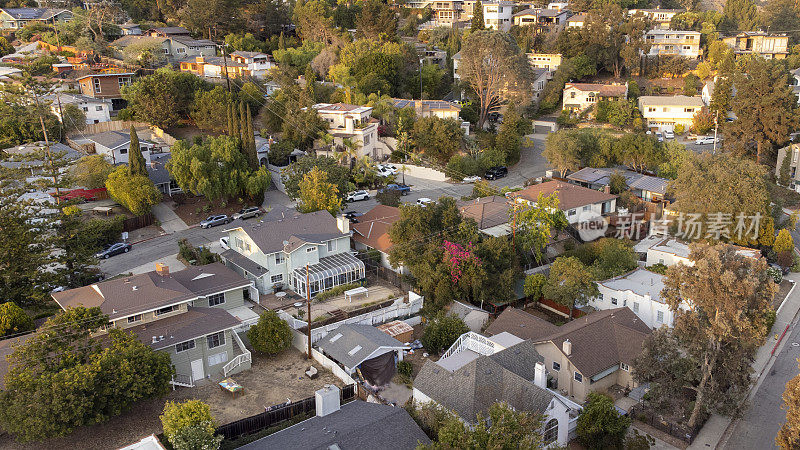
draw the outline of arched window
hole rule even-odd
[[[543,436],[545,445],[551,444],[557,440],[558,436],[558,419],[552,419],[547,421],[544,427],[544,432]]]

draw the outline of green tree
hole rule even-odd
[[[131,124],[130,131],[129,156],[128,170],[129,168],[129,175],[134,176],[138,175],[147,177],[146,162],[142,154],[138,136],[136,132],[135,127]]]
[[[137,401],[166,395],[173,370],[169,354],[154,351],[129,332],[113,329],[101,336],[93,336],[100,326],[107,324],[109,318],[103,315],[98,308],[72,308],[50,318],[39,330],[16,348],[9,358],[10,369],[5,378],[5,390],[0,391],[0,401],[4,406],[0,411],[0,425],[20,441],[42,440],[48,438],[68,434],[77,427],[101,423],[128,410]]]
[[[5,37],[0,37],[0,57],[10,54],[11,54],[15,52],[14,47],[10,44],[9,43]]]
[[[5,148],[35,141],[44,141],[44,137],[39,119],[41,115],[50,140],[58,136],[59,124],[58,118],[51,112],[48,103],[41,100],[38,106],[35,102],[30,90],[26,90],[21,87],[6,83],[0,89],[0,95],[4,99],[0,104],[0,147]],[[29,87],[27,79],[23,79],[22,83]]]
[[[657,166],[657,176],[672,180],[676,178],[680,172],[680,168],[684,162],[695,157],[695,154],[683,145],[673,140],[665,142],[663,155],[663,159]]]
[[[8,302],[0,304],[0,337],[19,334],[23,332],[31,330],[35,327],[32,319],[24,312],[25,311],[13,302]]]
[[[581,148],[580,143],[576,136],[565,131],[565,129],[557,132],[548,134],[542,155],[548,160],[549,164],[559,170],[561,177],[564,177],[568,171],[578,170],[581,163]]]
[[[797,97],[788,84],[788,77],[784,69],[762,58],[754,58],[747,61],[743,72],[736,75],[734,83],[738,94],[732,99],[732,108],[738,119],[723,126],[727,149],[743,154],[754,152],[758,163],[765,163],[764,158],[776,145],[781,145],[788,141],[789,133],[798,126]],[[759,99],[758,103],[746,100]]]
[[[702,87],[700,80],[696,75],[690,73],[690,74],[685,77],[684,80],[683,94],[687,96],[696,96]]]
[[[331,9],[328,3],[320,0],[298,1],[294,8],[292,21],[297,27],[297,31],[303,41],[307,41],[328,44],[336,42],[339,38],[333,22]]]
[[[105,187],[105,183],[110,173],[114,171],[114,168],[103,155],[96,154],[82,157],[70,170],[70,176],[77,185],[90,189],[95,189]]]
[[[441,311],[437,316],[426,325],[421,341],[425,348],[433,354],[438,354],[447,349],[463,334],[470,330],[461,318],[453,314],[446,315]]]
[[[142,215],[148,213],[152,207],[161,201],[161,194],[148,177],[141,175],[131,175],[126,166],[120,166],[109,174],[105,184],[109,195],[132,213],[136,215]]]
[[[351,187],[349,170],[345,167],[339,165],[335,159],[326,156],[318,157],[309,156],[299,158],[296,162],[281,170],[281,176],[287,195],[291,198],[299,198],[300,194],[300,184],[306,174],[316,167],[327,174],[327,181],[334,184],[336,186],[339,198],[344,198],[348,192],[352,191]]]
[[[543,288],[547,280],[546,276],[540,272],[535,274],[529,275],[525,279],[523,289],[525,295],[537,301],[542,297]]]
[[[62,124],[66,133],[69,133],[83,130],[86,126],[86,115],[81,108],[74,104],[68,104],[62,106]]]
[[[462,81],[476,93],[480,104],[478,128],[482,128],[489,114],[498,110],[502,102],[517,99],[523,100],[526,96],[530,97],[531,70],[526,57],[511,36],[502,32],[491,30],[472,31],[463,41],[459,71]]]
[[[591,268],[596,279],[606,279],[624,274],[636,268],[638,259],[635,253],[631,242],[618,239],[604,238],[590,244],[593,246],[597,256],[593,263]]]
[[[476,420],[466,419],[471,424],[475,422],[475,426],[470,426],[451,413],[445,417],[438,430],[436,441],[427,446],[419,446],[420,449],[533,449],[545,447],[541,430],[543,421],[541,416],[523,411],[518,411],[504,403],[495,403],[489,409],[487,418],[478,413]]]
[[[700,134],[705,134],[715,127],[715,118],[712,112],[707,108],[703,107],[694,115],[692,123],[692,127],[695,133]]]
[[[418,147],[419,151],[423,152],[426,156],[435,160],[442,164],[446,164],[449,159],[460,149],[463,133],[458,122],[453,119],[442,119],[434,116],[417,119],[414,124],[412,136]]]
[[[511,221],[516,221],[517,227],[516,238],[521,248],[527,252],[531,252],[537,261],[541,260],[544,249],[553,234],[565,228],[568,224],[565,214],[559,207],[560,203],[557,193],[546,196],[540,193],[534,205],[527,206],[516,202],[509,212]]]
[[[617,412],[612,398],[604,393],[590,392],[585,404],[578,417],[577,429],[578,440],[589,449],[621,448],[631,422],[630,418],[621,415]]]
[[[774,242],[773,246],[773,250],[777,253],[785,252],[790,251],[794,248],[794,244],[793,239],[788,229],[781,229],[778,234]]]
[[[178,121],[189,117],[197,90],[209,90],[210,88],[207,82],[192,74],[185,72],[176,72],[169,68],[163,68],[157,70],[154,74],[140,78],[135,82],[122,90],[123,98],[128,101],[128,106],[124,111],[130,111],[134,118],[163,128],[167,128],[176,125]]]
[[[292,337],[292,333],[289,325],[278,316],[276,312],[272,311],[266,311],[260,316],[257,324],[250,328],[247,333],[248,340],[256,351],[270,355],[275,355],[285,350],[291,346]]]
[[[484,30],[485,28],[482,3],[478,0],[477,0],[473,6],[473,15],[471,20],[471,24],[470,31],[477,31]]]
[[[175,450],[217,450],[222,440],[222,436],[215,436],[216,423],[211,413],[209,405],[199,400],[188,400],[181,403],[169,401],[165,405],[163,412],[160,418],[165,436]]]
[[[563,256],[556,259],[551,266],[547,282],[543,289],[543,296],[569,308],[571,320],[573,308],[587,304],[590,299],[595,297],[598,293],[591,269],[587,267],[577,258]]]
[[[338,213],[341,208],[341,200],[339,196],[338,189],[335,184],[328,182],[328,178],[327,174],[315,166],[312,170],[305,175],[299,185],[300,188],[298,209],[302,212],[307,213],[322,210],[327,210],[334,216]]]
[[[211,131],[219,133],[225,132],[228,128],[225,113],[231,103],[230,94],[221,86],[216,86],[213,90],[207,91],[201,90],[196,93],[190,116],[201,130]]]
[[[794,377],[786,383],[785,390],[782,396],[783,402],[783,408],[787,411],[786,416],[786,420],[782,425],[775,439],[775,444],[785,450],[794,449],[800,447],[800,398],[797,393],[800,393],[800,374]]]
[[[385,3],[379,0],[367,0],[362,3],[362,8],[357,20],[356,28],[359,34],[369,39],[394,39],[397,32],[397,20],[395,16],[395,12]]]
[[[747,31],[756,30],[758,22],[758,8],[756,4],[753,0],[732,0],[725,3],[723,8],[724,26],[726,29]]]
[[[85,220],[79,208],[75,211],[65,207],[63,213],[57,216],[52,227],[53,232],[50,243],[53,249],[58,250],[53,258],[57,266],[53,269],[54,283],[68,288],[84,286],[94,281],[96,274],[95,268],[97,261],[95,254],[106,244],[111,244],[118,241],[123,228],[121,217],[108,220],[100,219]]]
[[[783,159],[780,166],[778,180],[779,184],[783,186],[788,186],[790,181],[790,166],[791,160],[789,156],[790,148],[787,148]]]

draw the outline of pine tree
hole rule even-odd
[[[278,49],[283,50],[285,50],[286,49],[284,33],[285,32],[281,31],[278,42]]]
[[[480,0],[475,2],[473,9],[473,16],[471,24],[471,31],[481,30],[485,29],[483,13],[483,8]]]
[[[312,104],[316,103],[316,87],[315,83],[316,81],[316,77],[312,69],[310,64],[306,66],[304,77],[306,81],[306,93],[311,103]]]
[[[130,175],[143,175],[147,177],[146,162],[141,152],[138,136],[133,125],[130,126],[130,131],[129,161],[128,166]]]

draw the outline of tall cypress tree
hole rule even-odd
[[[304,76],[306,83],[306,92],[309,98],[310,103],[312,104],[316,103],[316,77],[312,69],[310,63],[306,68]]]
[[[473,15],[471,23],[471,31],[483,30],[485,28],[483,12],[483,7],[480,0],[475,2],[473,9]]]
[[[232,103],[228,101],[227,110],[227,132],[229,136],[232,135],[233,127],[232,107]]]
[[[129,160],[128,166],[130,175],[143,175],[147,177],[146,162],[141,152],[138,136],[133,125],[131,125],[130,130]]]
[[[239,101],[238,106],[238,111],[240,127],[240,132],[239,136],[241,141],[241,147],[240,147],[247,157],[246,148],[248,140],[247,131],[247,122],[244,102]]]
[[[237,108],[235,103],[231,107],[232,127],[229,133],[229,137],[241,137],[239,117],[237,113]]]
[[[248,105],[246,109],[247,128],[247,146],[248,160],[252,169],[257,170],[259,165],[256,146],[254,136],[254,130],[253,128],[251,111],[249,105]]]

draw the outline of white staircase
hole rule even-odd
[[[461,335],[442,356],[441,359],[448,357],[463,350],[470,350],[482,355],[488,356],[493,354],[500,350],[494,343],[485,337],[474,332],[470,331]]]
[[[238,355],[226,364],[223,368],[223,373],[225,378],[237,368],[243,364],[247,362],[252,362],[252,357],[251,352],[247,350],[237,333],[231,333],[233,337],[235,342],[243,353]]]

